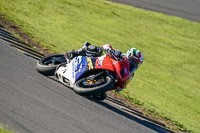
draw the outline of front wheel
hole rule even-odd
[[[100,78],[95,80],[91,80],[86,78],[83,78],[77,81],[74,86],[74,91],[79,94],[82,95],[88,96],[91,95],[95,95],[103,93],[113,88],[114,84],[114,82],[112,78],[108,76],[107,75],[105,79]]]

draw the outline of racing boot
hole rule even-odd
[[[93,98],[97,100],[105,100],[107,96],[106,92],[103,93],[95,95],[93,95]]]

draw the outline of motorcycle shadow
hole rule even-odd
[[[171,131],[164,128],[160,127],[153,123],[144,119],[140,118],[136,115],[135,116],[121,109],[115,105],[110,103],[111,102],[108,102],[107,98],[104,100],[98,100],[91,96],[81,96],[83,97],[102,106],[105,108],[106,108],[124,117],[146,127],[157,132],[167,133],[171,132]],[[58,83],[60,84],[60,82],[54,77],[48,76],[49,79],[53,80]],[[73,89],[71,88],[67,87],[70,89]],[[124,103],[120,103],[121,105]]]
[[[116,113],[135,122],[148,128],[160,133],[163,132],[161,133],[166,133],[173,132],[164,128],[160,127],[157,125],[147,120],[140,118],[139,117],[135,115],[135,116],[119,108],[114,105],[110,104],[112,103],[107,102],[107,100],[98,100],[90,96],[85,97],[87,96],[84,97],[87,98],[87,99],[96,103]]]

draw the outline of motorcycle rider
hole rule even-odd
[[[82,48],[75,50],[69,51],[65,53],[65,58],[67,59],[71,59],[75,57],[80,55],[85,56],[91,56],[91,52],[93,52],[93,56],[99,57],[101,55],[102,51],[102,50],[110,57],[115,60],[120,61],[125,59],[126,57],[129,60],[130,66],[131,79],[131,81],[134,75],[135,69],[136,71],[143,62],[143,55],[138,49],[134,48],[129,49],[126,53],[127,54],[122,54],[122,52],[118,50],[116,50],[109,44],[104,44],[102,45],[102,49],[93,45],[92,46],[89,42],[85,42]]]
[[[67,51],[64,56],[69,61],[73,58],[80,55],[83,56],[94,56],[98,57],[102,54],[102,50],[110,57],[115,60],[118,61],[124,60],[126,57],[129,61],[130,65],[130,78],[129,82],[131,81],[134,76],[134,73],[139,67],[143,62],[143,55],[140,51],[135,48],[132,48],[128,50],[126,54],[122,54],[122,52],[118,50],[113,49],[111,45],[109,44],[104,44],[103,43],[102,48],[98,47],[95,46],[90,44],[89,42],[85,42],[82,48],[81,48],[77,50]],[[99,100],[102,100],[106,98],[107,96],[106,92],[101,94],[95,95],[93,95],[93,97]],[[121,88],[119,88],[115,91],[118,92],[119,92],[123,89]]]
[[[138,49],[134,48],[129,49],[126,54],[122,54],[122,52],[118,50],[113,49],[111,45],[109,44],[103,44],[102,48],[104,52],[105,51],[107,54],[107,55],[113,59],[118,60],[116,61],[125,60],[123,59],[127,58],[131,64],[132,66],[133,64],[135,68],[134,72],[143,62],[143,55]]]

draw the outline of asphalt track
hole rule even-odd
[[[169,15],[181,17],[192,21],[199,22],[200,22],[200,0],[109,0],[111,1],[125,4],[130,5],[141,8],[154,11],[161,12]]]
[[[83,97],[75,93],[70,89],[59,83],[38,73],[35,68],[36,64],[36,60],[25,55],[13,48],[7,45],[0,39],[0,103],[0,122],[19,133],[123,133],[143,133],[168,132],[145,121],[139,119],[105,102],[98,101],[91,98]]]

